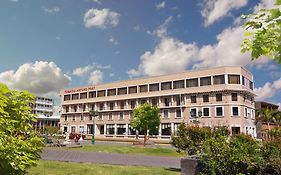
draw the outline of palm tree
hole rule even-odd
[[[273,120],[275,124],[279,127],[281,124],[281,111],[276,111],[278,112],[274,112],[273,115]]]
[[[257,123],[260,121],[266,123],[267,123],[268,129],[269,131],[270,129],[270,123],[272,122],[273,118],[273,114],[272,110],[271,110],[267,108],[266,109],[262,109],[257,111],[257,115],[256,122]]]

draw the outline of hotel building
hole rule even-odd
[[[161,123],[159,127],[159,132],[155,134],[154,138],[168,138],[175,133],[180,123],[195,124],[201,126],[215,127],[226,126],[233,134],[242,132],[256,137],[256,127],[254,122],[255,116],[255,111],[253,85],[253,77],[251,73],[242,67],[220,67],[209,69],[158,76],[130,80],[97,85],[65,90],[61,91],[61,96],[62,114],[60,120],[62,130],[67,132],[92,134],[93,120],[95,124],[95,135],[98,137],[114,137],[135,138],[136,131],[130,127],[130,119],[132,116],[132,110],[144,103],[148,102],[159,107],[160,111]],[[98,117],[93,117],[88,113],[92,110],[98,111]]]

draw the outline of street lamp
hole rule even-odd
[[[94,117],[92,118],[93,122],[92,133],[92,138],[91,143],[94,144],[95,142],[95,117],[99,116],[98,115],[98,111],[92,110],[89,111],[90,116]]]

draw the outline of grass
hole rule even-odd
[[[94,175],[125,175],[123,174],[130,175],[141,175],[145,174],[156,175],[178,175],[180,174],[179,170],[171,170],[162,168],[154,167],[131,166],[127,166],[107,165],[100,164],[78,163],[66,162],[48,161],[44,161],[40,160],[38,164],[38,166],[34,167],[31,168],[28,174],[29,175]]]
[[[103,144],[105,145],[87,145],[80,148],[67,148],[65,149],[74,150],[88,151],[101,152],[111,153],[130,154],[139,154],[153,156],[161,156],[178,157],[182,157],[186,155],[183,153],[177,153],[175,149],[173,148],[153,147],[141,147],[137,146],[119,145],[107,145]]]

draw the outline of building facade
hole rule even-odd
[[[36,115],[37,121],[38,122],[33,123],[33,125],[35,129],[43,131],[46,125],[47,126],[59,127],[60,116],[53,116],[54,103],[53,99],[42,97],[36,97],[35,102],[32,106],[31,104],[32,113]]]
[[[188,72],[159,76],[116,82],[65,90],[61,91],[61,97],[62,113],[60,121],[62,130],[67,132],[92,134],[93,126],[95,122],[95,135],[101,137],[123,137],[127,138],[134,137],[137,132],[130,127],[130,119],[132,116],[132,110],[144,103],[148,102],[160,108],[161,123],[159,127],[159,132],[153,137],[162,138],[168,138],[175,133],[180,123],[195,124],[202,126],[214,127],[227,126],[232,134],[242,132],[256,137],[256,129],[254,121],[255,117],[254,95],[253,88],[253,75],[242,67],[220,67],[210,69]],[[88,113],[92,110],[98,111],[98,116],[94,118]]]

